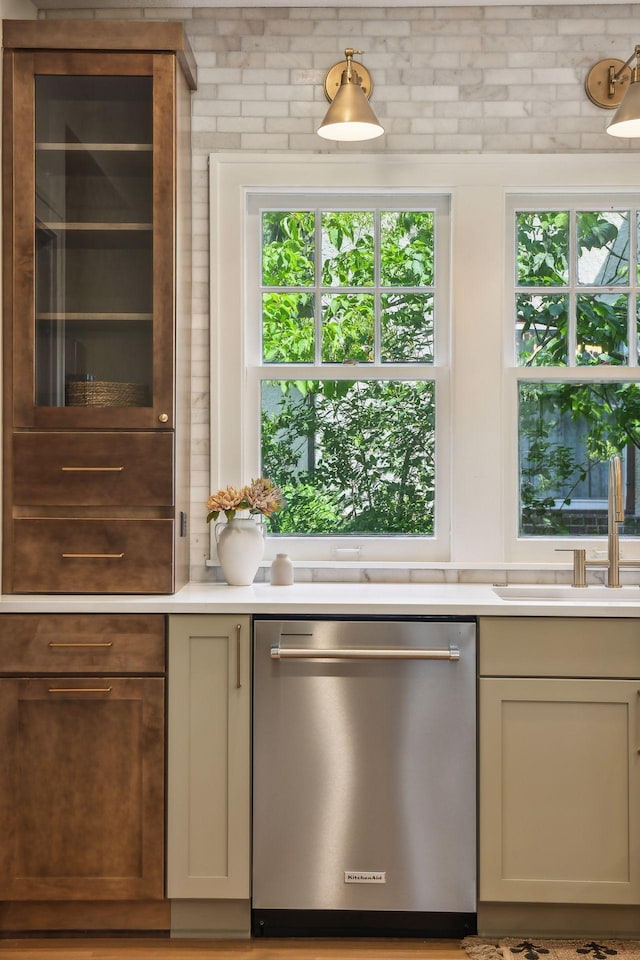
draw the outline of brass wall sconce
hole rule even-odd
[[[613,136],[628,138],[640,137],[640,45],[637,45],[633,53],[626,62],[613,58],[601,60],[591,67],[585,81],[585,89],[588,97],[595,105],[607,109],[618,109],[607,127],[607,133]],[[635,64],[631,69],[630,65],[635,59]]]
[[[345,51],[346,60],[334,64],[326,74],[324,82],[325,94],[331,104],[323,121],[317,132],[322,138],[340,141],[359,141],[373,139],[383,134],[384,130],[368,102],[373,86],[371,75],[361,63],[352,61],[354,54],[363,52],[348,47]]]

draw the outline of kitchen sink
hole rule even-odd
[[[573,587],[569,585],[553,584],[511,584],[502,586],[494,585],[493,590],[500,597],[505,600],[517,601],[528,600],[551,601],[594,602],[602,603],[640,602],[640,585],[627,585],[616,588],[612,588],[601,585],[595,585],[583,587]]]

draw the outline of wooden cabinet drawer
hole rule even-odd
[[[479,629],[479,656],[480,672],[482,676],[607,678],[640,678],[640,619],[616,618],[504,617],[481,617]]]
[[[77,615],[67,614],[53,615],[8,614],[0,616],[0,673],[79,673],[83,672],[124,673],[163,673],[165,666],[165,624],[163,615],[109,615],[97,614]]]
[[[17,433],[13,439],[13,467],[14,503],[21,505],[136,506],[171,505],[173,501],[173,439],[170,433],[68,432]]]
[[[20,593],[171,593],[173,589],[172,565],[173,521],[164,519],[143,520],[115,519],[26,518],[14,520],[13,567],[13,592]]]

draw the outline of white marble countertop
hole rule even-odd
[[[4,595],[0,597],[0,613],[128,613],[203,614],[207,613],[304,615],[446,615],[640,617],[640,589],[638,600],[619,601],[599,598],[586,602],[582,599],[548,600],[537,599],[505,600],[496,595],[490,584],[374,583],[307,583],[273,587],[270,583],[256,583],[250,586],[234,587],[219,583],[190,583],[173,595]]]

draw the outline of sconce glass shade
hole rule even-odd
[[[323,138],[339,141],[352,142],[373,139],[382,135],[384,130],[369,104],[368,97],[363,88],[361,78],[357,72],[351,58],[353,51],[348,48],[345,68],[341,74],[340,84],[334,96],[330,91],[332,73],[344,64],[335,65],[325,77],[325,92],[331,104],[323,121],[317,132]],[[371,82],[368,72],[364,71],[369,94],[371,90]]]
[[[632,77],[630,85],[611,122],[607,128],[607,133],[613,136],[628,138],[640,137],[640,70],[637,66],[632,72]]]

